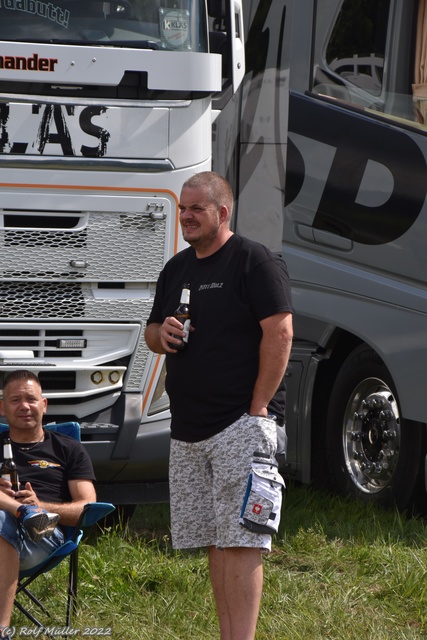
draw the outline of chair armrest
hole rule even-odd
[[[89,527],[105,517],[110,513],[115,510],[116,507],[111,503],[99,502],[91,502],[93,503],[88,503],[84,506],[80,517],[76,527],[77,530],[81,528]]]

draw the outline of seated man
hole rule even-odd
[[[81,443],[65,435],[42,429],[42,417],[46,413],[47,401],[43,396],[40,383],[37,377],[28,370],[13,371],[5,380],[3,388],[3,399],[0,403],[0,415],[6,417],[10,430],[3,435],[11,439],[13,455],[19,473],[20,491],[14,492],[10,482],[0,476],[0,638],[8,638],[2,632],[10,623],[19,570],[33,567],[40,563],[56,548],[62,544],[64,539],[62,525],[76,525],[85,503],[97,501],[93,482],[95,478],[91,461],[88,454]],[[3,447],[0,435],[0,461],[3,461]]]

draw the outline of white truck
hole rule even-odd
[[[0,0],[0,376],[16,368],[28,368],[38,373],[48,400],[48,421],[78,420],[82,428],[82,439],[94,462],[98,483],[98,496],[120,504],[167,499],[167,472],[169,437],[167,402],[163,387],[162,360],[149,352],[143,340],[144,325],[152,303],[157,277],[164,263],[181,247],[177,202],[182,182],[192,174],[211,167],[211,95],[223,89],[235,93],[244,75],[241,3],[208,3],[203,0],[53,0]],[[211,52],[226,47],[230,66],[222,77],[222,54]]]

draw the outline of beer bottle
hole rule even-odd
[[[185,337],[173,335],[173,337],[182,339],[181,344],[169,343],[170,347],[177,350],[184,350],[188,342],[191,321],[190,320],[190,285],[184,283],[180,299],[180,303],[173,316],[183,325],[183,330],[185,333]]]
[[[16,464],[13,457],[11,442],[9,438],[5,438],[3,444],[3,458],[4,460],[1,469],[1,476],[7,480],[12,483],[12,490],[16,492],[19,491],[19,479]]]

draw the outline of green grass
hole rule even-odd
[[[285,501],[281,527],[272,552],[264,561],[265,583],[257,640],[411,640],[427,638],[427,524],[423,519],[407,518],[396,512],[384,512],[354,501],[330,496],[299,486],[291,487]],[[79,608],[71,626],[76,629],[111,627],[113,639],[150,640],[213,640],[219,636],[204,552],[184,553],[174,552],[171,547],[168,528],[169,514],[167,505],[139,506],[128,526],[111,529],[102,536],[93,535],[81,544],[80,563]],[[39,580],[38,590],[44,593],[57,615],[65,597],[60,583],[66,578],[66,562]],[[19,634],[22,628],[33,628],[16,611],[13,621]]]

